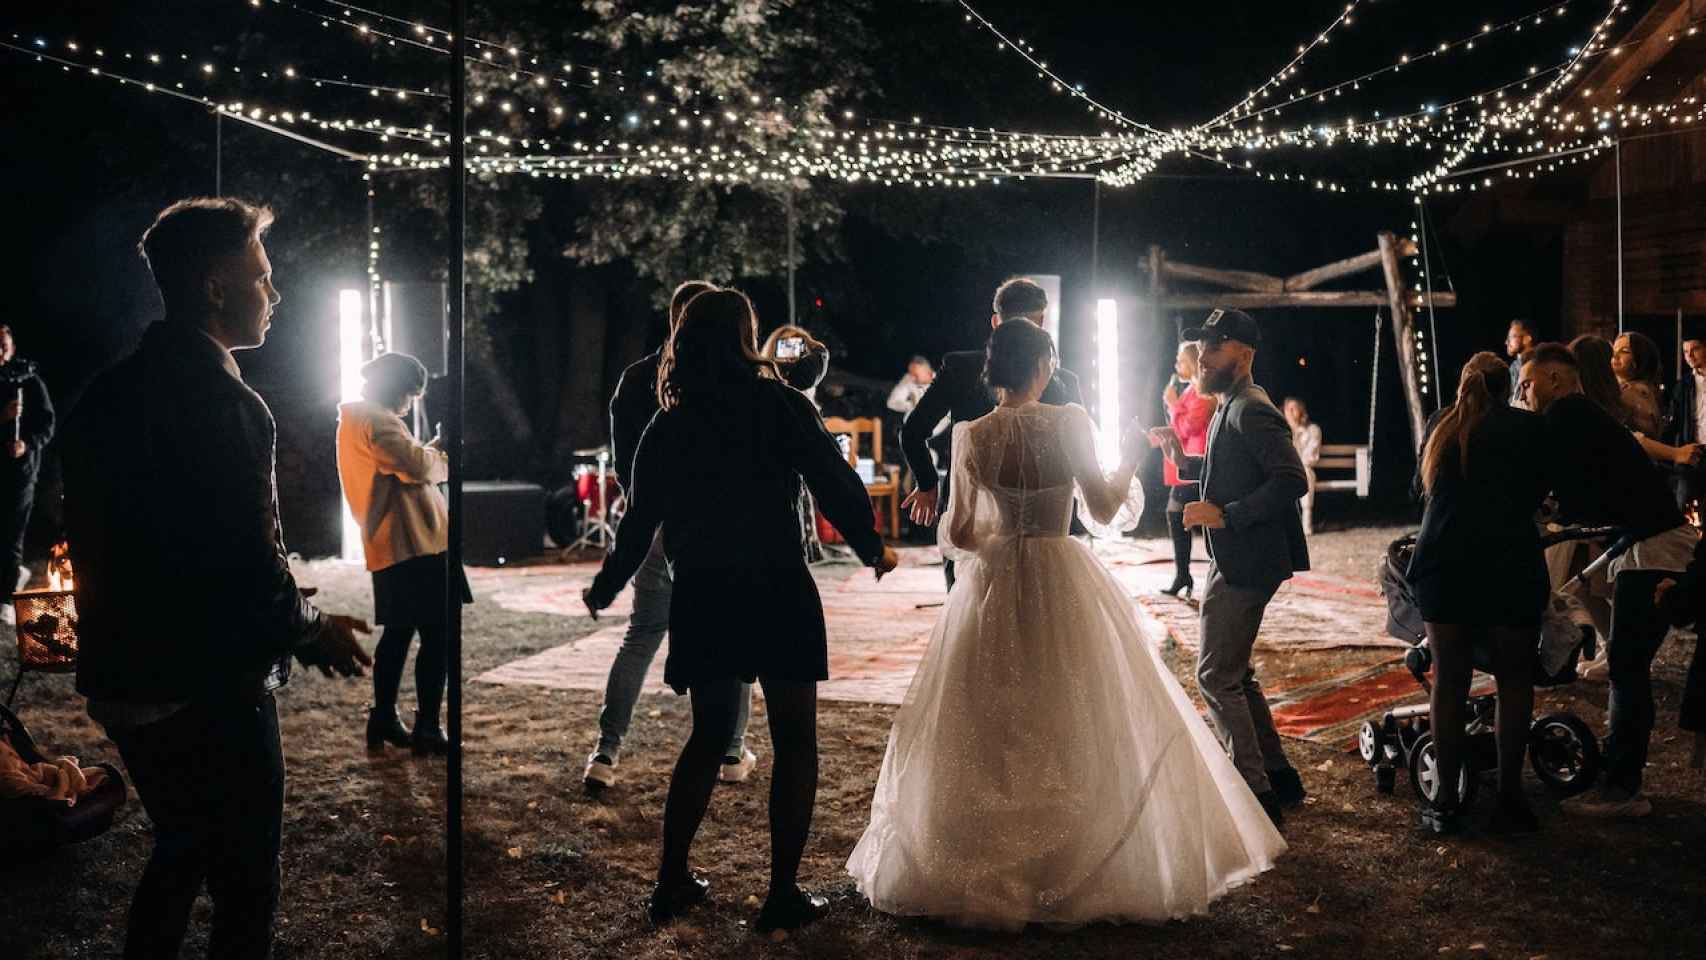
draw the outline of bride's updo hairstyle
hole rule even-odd
[[[1025,389],[1035,378],[1040,362],[1053,356],[1056,349],[1049,334],[1031,320],[1012,317],[993,330],[987,345],[983,379],[991,389],[1013,392]]]

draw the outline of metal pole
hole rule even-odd
[[[216,110],[215,170],[215,197],[223,197],[222,186],[222,126],[223,112]]]
[[[1093,186],[1092,232],[1091,255],[1091,290],[1092,300],[1100,296],[1101,292],[1099,284],[1099,218],[1100,196],[1100,180],[1096,179]]]
[[[448,670],[447,693],[449,749],[447,759],[447,954],[453,960],[463,957],[462,740],[462,597],[459,588],[463,550],[463,482],[465,263],[467,125],[466,102],[467,60],[467,0],[450,0],[453,29],[451,91],[452,162],[447,234],[449,327],[447,366],[448,405],[445,444],[449,460],[448,497],[449,514],[445,608]]]
[[[797,326],[796,286],[795,282],[796,258],[796,217],[793,182],[789,181],[786,197],[787,269],[788,323]]]
[[[1435,377],[1439,376],[1440,362],[1436,318],[1431,281],[1431,258],[1429,254],[1427,212],[1425,201],[1418,203],[1421,228],[1420,234],[1421,246],[1420,250],[1426,287],[1431,346],[1434,352]],[[1439,408],[1438,394],[1436,394],[1435,410]],[[1417,201],[1422,201],[1419,193]],[[1372,423],[1371,425],[1371,444],[1372,442]]]
[[[1616,225],[1617,311],[1619,336],[1624,332],[1624,286],[1622,188],[1621,165],[1621,139],[1616,144],[1614,161],[1616,181]]]

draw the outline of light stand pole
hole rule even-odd
[[[451,960],[461,960],[464,946],[463,916],[462,775],[462,595],[460,589],[464,530],[462,504],[463,473],[465,313],[464,243],[466,222],[466,160],[467,0],[451,0],[452,25],[451,120],[451,174],[447,237],[449,326],[446,364],[448,392],[445,445],[448,458],[448,541],[444,601],[447,644],[447,722],[448,730],[446,828],[447,881],[447,953]]]

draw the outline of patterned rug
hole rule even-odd
[[[1267,686],[1277,725],[1285,735],[1322,743],[1343,742],[1365,718],[1421,692],[1394,657],[1403,644],[1382,635],[1386,607],[1370,584],[1314,574],[1294,578],[1270,603],[1257,651],[1272,654],[1368,647],[1365,655],[1329,674],[1278,679]],[[818,580],[829,630],[830,680],[819,685],[820,699],[865,703],[900,704],[926,646],[945,594],[939,553],[933,548],[903,548],[901,567],[877,583],[866,570],[820,569]],[[570,643],[504,665],[473,678],[479,682],[602,691],[631,611],[631,591],[625,591],[605,616],[609,624]],[[1154,638],[1193,650],[1198,643],[1195,606],[1158,594],[1171,580],[1171,559],[1143,542],[1097,546],[1098,554],[1136,599],[1136,608]],[[481,595],[510,610],[576,617],[585,615],[579,595],[597,570],[591,563],[487,570],[474,575]],[[646,693],[665,693],[661,656],[654,661],[643,688]],[[1199,584],[1206,579],[1206,562],[1195,571]]]

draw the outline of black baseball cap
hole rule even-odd
[[[1260,343],[1260,331],[1254,319],[1242,311],[1235,309],[1216,309],[1210,313],[1201,326],[1188,328],[1183,331],[1182,336],[1185,341],[1219,342],[1227,340],[1235,340],[1256,348]]]

